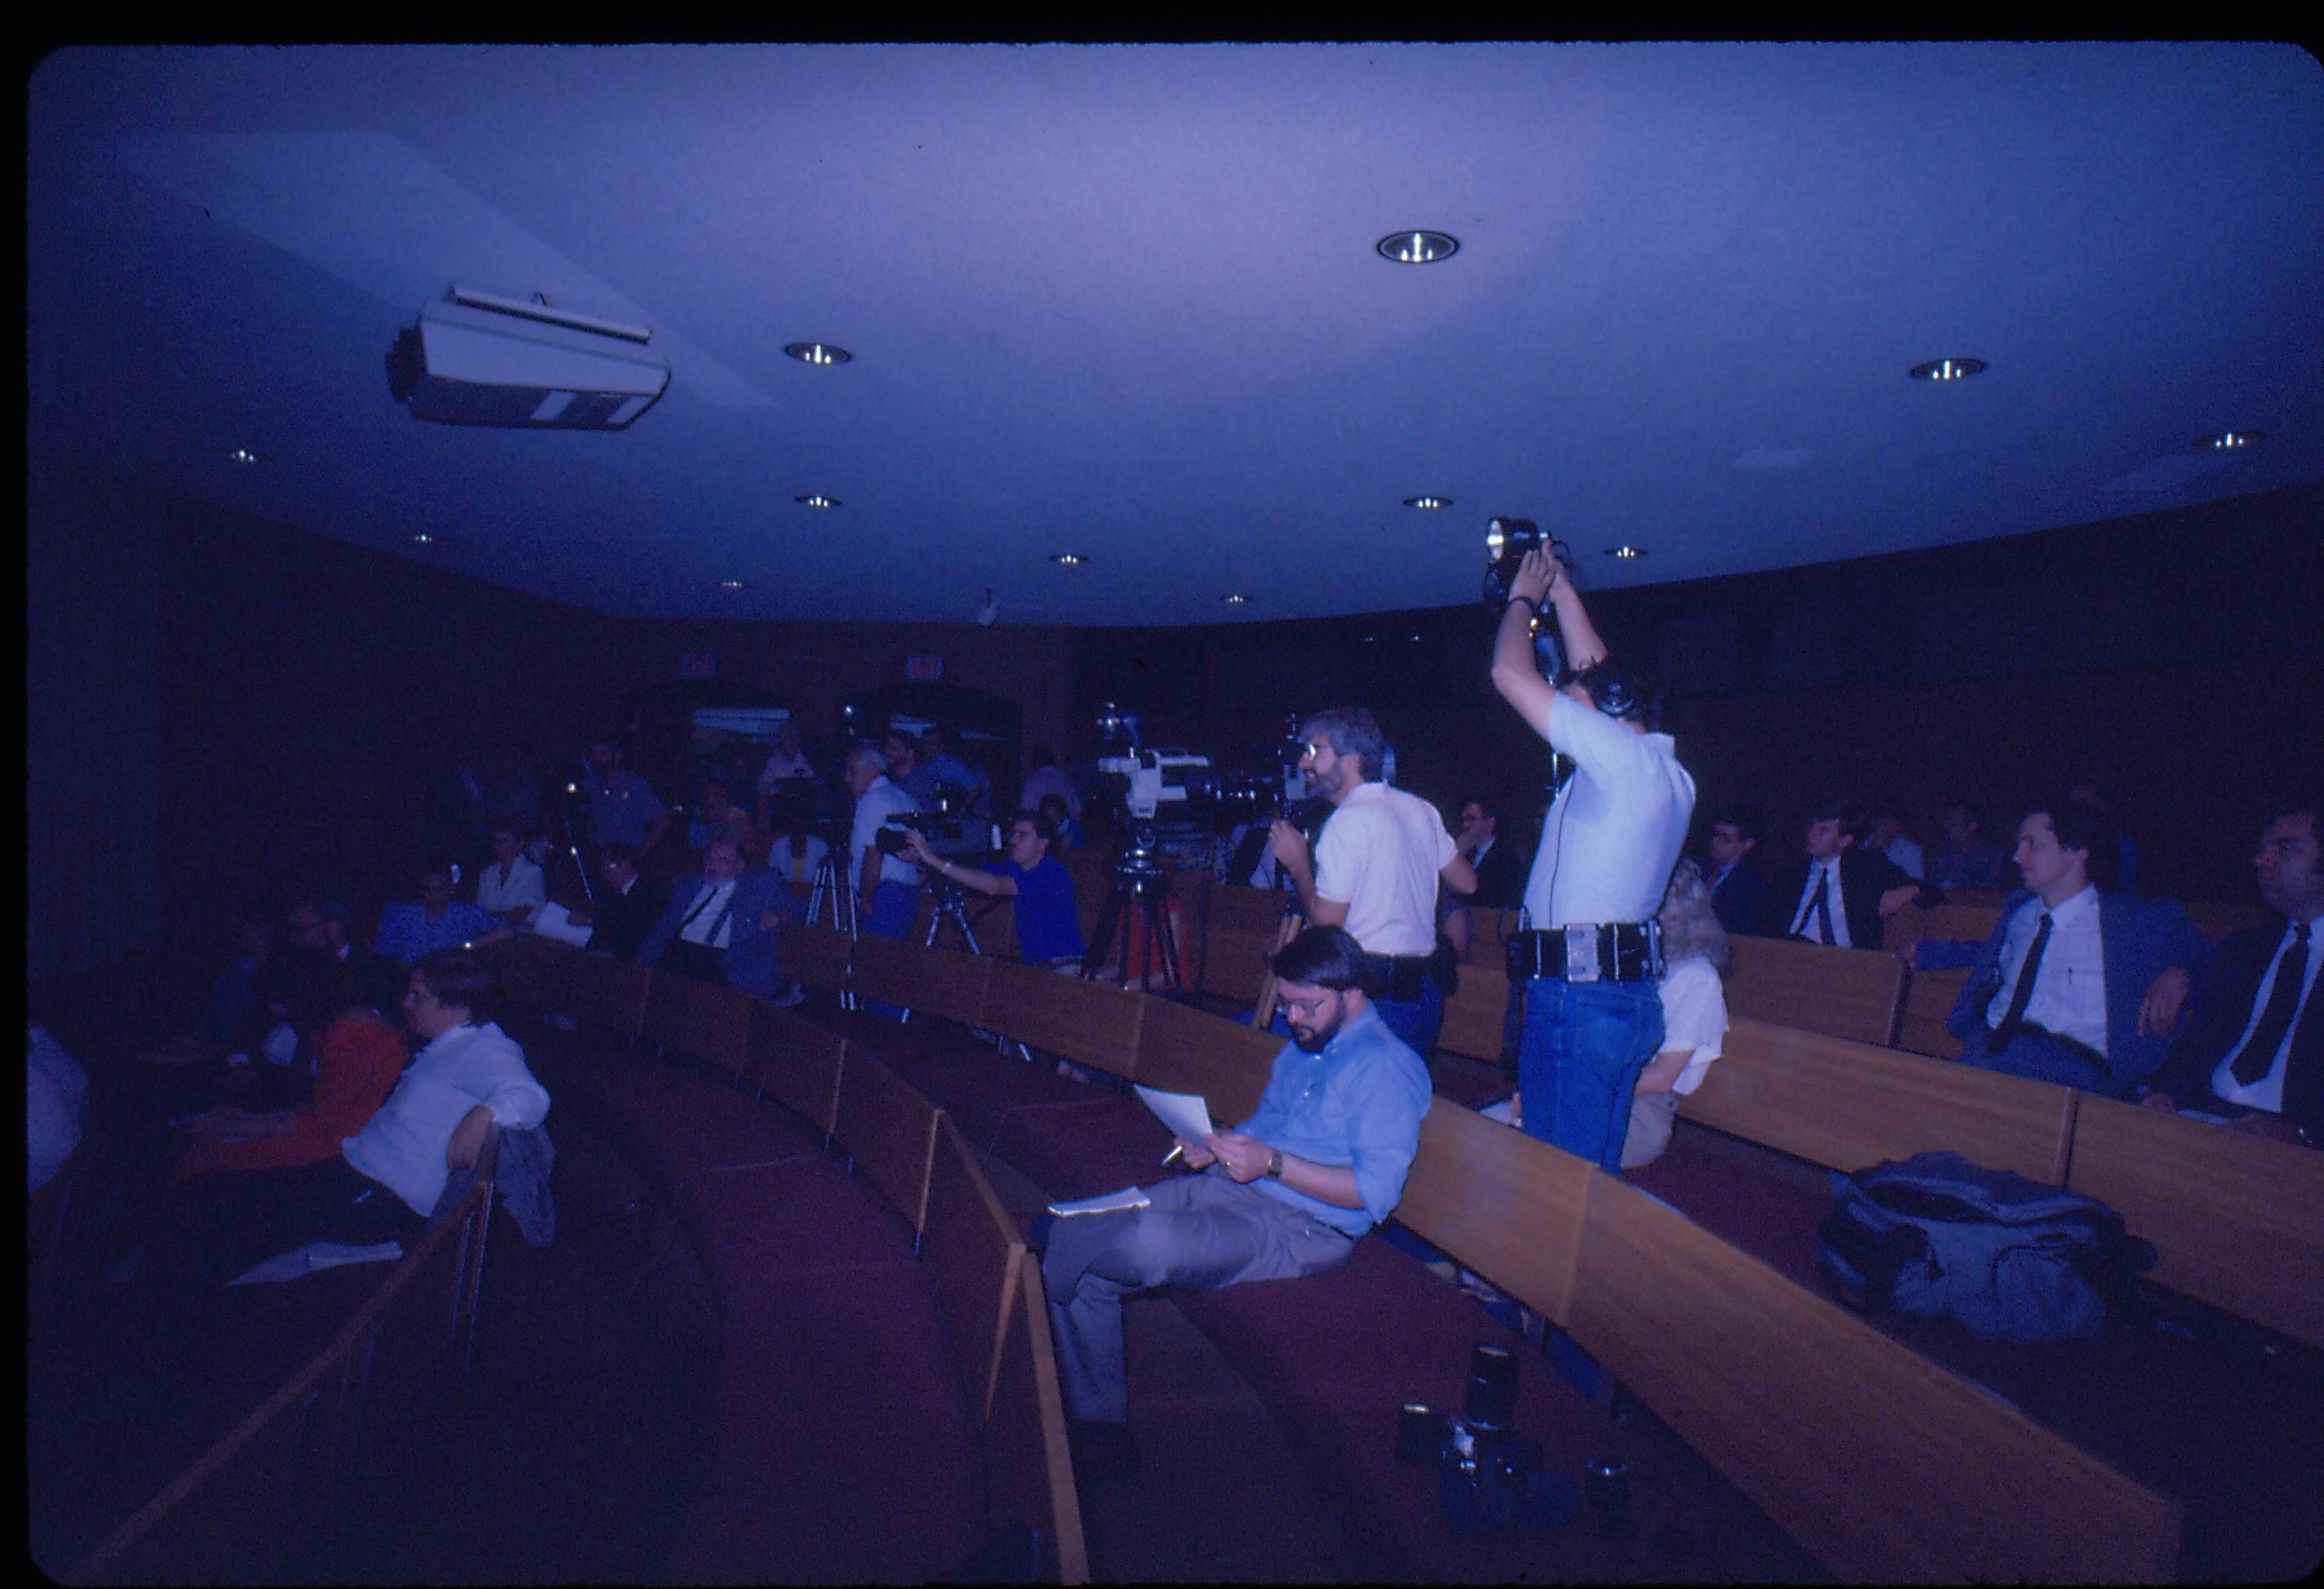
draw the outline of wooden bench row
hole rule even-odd
[[[1397,1220],[1572,1334],[1749,1498],[1840,1575],[1855,1578],[2163,1579],[2177,1558],[2180,1506],[2125,1477],[1969,1381],[1927,1361],[1814,1292],[1706,1233],[1675,1210],[1554,1148],[1443,1102],[1428,1115]],[[1244,1026],[1167,1001],[949,951],[863,940],[843,969],[844,938],[811,944],[812,929],[791,934],[786,963],[795,974],[1023,1040],[1124,1078],[1204,1093],[1217,1119],[1240,1119],[1255,1104],[1278,1042]]]
[[[264,1401],[61,1575],[63,1583],[223,1582],[304,1576],[311,1565],[299,1555],[320,1536],[338,1494],[355,1469],[357,1438],[369,1408],[413,1405],[415,1398],[383,1389],[418,1382],[415,1376],[466,1370],[493,1197],[494,1132],[474,1184],[386,1273],[321,1353],[300,1366]]]
[[[937,1284],[939,1305],[986,1451],[987,1527],[995,1537],[1022,1526],[1037,1529],[1050,1543],[1047,1573],[1064,1584],[1086,1582],[1088,1566],[1038,1265],[1028,1261],[1023,1239],[979,1171],[973,1153],[946,1115],[862,1048],[785,1008],[720,985],[648,969],[541,941],[519,939],[493,956],[506,999],[549,1013],[568,1015],[704,1061],[777,1100],[835,1144],[911,1228]]]

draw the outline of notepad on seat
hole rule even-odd
[[[1147,1193],[1139,1187],[1130,1186],[1108,1194],[1077,1200],[1047,1204],[1047,1212],[1059,1217],[1128,1210],[1147,1207],[1150,1200]]]

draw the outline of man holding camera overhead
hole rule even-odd
[[[1618,1169],[1637,1075],[1660,1045],[1664,1024],[1655,979],[1662,970],[1656,910],[1686,834],[1694,800],[1693,779],[1676,761],[1671,738],[1646,730],[1647,693],[1639,675],[1611,663],[1565,566],[1538,545],[1518,565],[1496,638],[1491,675],[1496,688],[1529,727],[1577,766],[1552,804],[1525,893],[1526,930],[1508,940],[1510,979],[1525,989],[1518,1069],[1524,1129],[1611,1171]],[[1536,666],[1529,631],[1544,611],[1554,618],[1572,666],[1553,683]]]
[[[1279,817],[1270,827],[1268,848],[1298,894],[1303,912],[1312,925],[1342,927],[1358,941],[1385,992],[1374,1004],[1388,1028],[1425,1060],[1432,1055],[1444,997],[1436,963],[1435,905],[1439,877],[1458,896],[1473,892],[1477,879],[1432,804],[1382,781],[1385,740],[1372,713],[1360,706],[1320,712],[1304,721],[1300,736],[1310,786],[1336,807],[1310,855],[1308,841],[1297,826]]]

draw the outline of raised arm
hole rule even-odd
[[[1542,676],[1534,660],[1531,635],[1534,618],[1546,605],[1558,628],[1570,665],[1579,669],[1602,658],[1606,650],[1570,580],[1562,576],[1562,565],[1544,549],[1527,553],[1511,586],[1511,596],[1496,635],[1491,675],[1496,689],[1536,732],[1546,738],[1556,687]]]
[[[1010,876],[990,872],[982,868],[958,865],[936,853],[918,830],[906,830],[907,848],[918,863],[934,870],[940,876],[962,886],[983,895],[1014,896],[1019,893],[1018,884]]]

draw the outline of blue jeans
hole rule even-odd
[[[863,932],[900,941],[908,935],[917,907],[918,890],[915,886],[883,878],[877,882],[868,908],[861,913],[860,930]],[[900,1020],[906,1012],[899,1006],[866,998],[863,1006],[868,1012],[892,1020]]]
[[[1658,990],[1650,981],[1573,983],[1562,978],[1536,978],[1526,980],[1517,1067],[1525,1131],[1613,1172],[1618,1172],[1637,1076],[1662,1043],[1664,1026]]]

